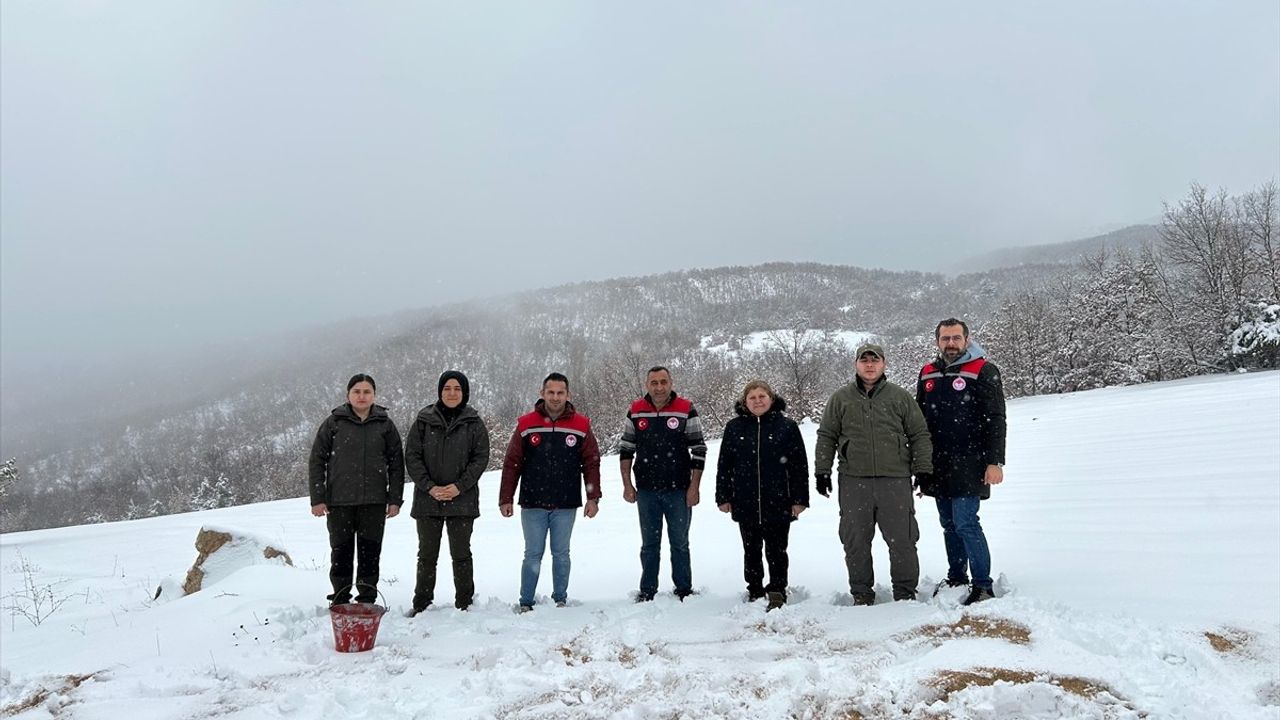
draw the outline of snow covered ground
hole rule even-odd
[[[793,601],[776,613],[743,601],[739,541],[734,524],[707,501],[696,510],[692,541],[697,596],[682,604],[667,594],[651,604],[631,604],[639,569],[635,509],[621,501],[616,461],[605,461],[606,495],[600,516],[575,527],[570,607],[513,614],[522,544],[518,520],[498,517],[494,474],[484,478],[485,510],[474,539],[479,603],[468,613],[436,607],[411,621],[401,615],[412,593],[415,540],[409,517],[389,521],[381,586],[391,607],[372,653],[337,654],[322,601],[326,591],[327,547],[323,521],[310,517],[305,498],[139,521],[0,535],[0,716],[39,718],[598,718],[810,717],[819,718],[1280,718],[1280,374],[1266,372],[1011,401],[1007,479],[981,513],[990,538],[1001,598],[967,610],[958,607],[957,591],[925,602],[892,603],[884,586],[874,607],[849,606],[833,501],[818,497],[791,535]],[[192,542],[203,523],[242,528],[288,549],[298,566],[247,566],[192,596],[167,600],[196,555]],[[933,505],[922,499],[920,551],[927,589],[946,569]],[[36,627],[22,616],[26,578],[64,603]],[[452,596],[446,559],[436,597]],[[887,556],[877,543],[877,573],[887,584]]]

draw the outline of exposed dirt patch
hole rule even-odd
[[[45,703],[54,694],[60,694],[72,691],[88,680],[96,677],[99,673],[91,673],[82,675],[68,675],[50,679],[52,683],[40,688],[26,698],[6,706],[0,708],[0,717],[11,717],[35,708]]]
[[[570,645],[563,645],[557,649],[565,658],[566,664],[571,666],[588,663],[592,661],[592,657],[581,648]]]
[[[1204,635],[1213,649],[1221,654],[1240,654],[1253,639],[1249,633],[1236,629],[1224,629],[1219,632],[1205,631]]]
[[[965,615],[953,623],[922,626],[908,633],[905,637],[915,636],[943,640],[958,638],[986,638],[1001,639],[1014,644],[1025,645],[1030,643],[1031,631],[1027,626],[1006,619]]]
[[[1036,678],[1034,673],[1027,671],[1021,671],[997,668],[977,668],[966,671],[942,671],[928,682],[941,692],[943,699],[949,699],[951,695],[972,686],[983,687],[989,686],[1001,681],[1013,684],[1027,684],[1033,682]]]
[[[1045,683],[1056,686],[1069,693],[1090,700],[1097,700],[1104,695],[1107,701],[1120,703],[1132,710],[1133,706],[1107,685],[1091,679],[1074,676],[1062,676],[1001,668],[980,667],[962,671],[942,671],[928,682],[938,690],[943,700],[949,700],[952,695],[970,687],[987,687],[999,682],[1015,684]],[[1145,712],[1138,715],[1145,717]]]
[[[286,565],[293,566],[293,563],[290,555],[285,551],[268,546],[264,549],[263,554],[265,559],[273,559],[277,557],[283,557]]]

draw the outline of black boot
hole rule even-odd
[[[993,590],[989,588],[974,586],[967,597],[962,604],[967,606],[994,598]]]
[[[967,578],[956,579],[948,577],[936,585],[933,595],[935,597],[945,588],[951,588],[963,586],[967,586],[969,582]]]

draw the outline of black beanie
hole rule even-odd
[[[441,374],[438,383],[438,402],[441,398],[443,388],[447,381],[451,379],[457,380],[461,388],[462,394],[462,401],[458,407],[460,409],[468,404],[469,396],[469,383],[467,378],[462,372],[454,370],[448,370]]]

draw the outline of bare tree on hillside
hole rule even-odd
[[[1271,181],[1255,191],[1243,196],[1239,202],[1238,213],[1264,281],[1264,285],[1272,300],[1280,300],[1280,240],[1277,236],[1277,216],[1280,211],[1276,184]]]
[[[605,354],[588,364],[581,378],[571,379],[575,404],[586,414],[592,417],[595,431],[603,454],[615,449],[621,436],[622,418],[631,402],[644,392],[644,383],[647,370],[657,361],[646,349],[646,344],[637,338],[614,343]]]
[[[1052,284],[1018,291],[1009,296],[983,328],[983,346],[999,361],[1004,387],[1011,398],[1060,391],[1055,380],[1059,369],[1054,362],[1055,347],[1061,340],[1062,323],[1057,311],[1063,304],[1062,286]]]
[[[681,354],[678,382],[679,391],[694,402],[701,415],[704,435],[709,438],[718,437],[726,424],[735,414],[734,406],[740,392],[746,381],[745,372],[731,357],[723,353],[698,349]]]
[[[1164,268],[1163,287],[1168,303],[1176,307],[1177,325],[1193,336],[1205,340],[1205,351],[1193,359],[1196,363],[1215,370],[1235,368],[1240,360],[1232,354],[1228,338],[1244,319],[1252,315],[1250,306],[1276,292],[1277,284],[1275,227],[1276,203],[1274,186],[1270,185],[1237,198],[1229,198],[1223,189],[1212,195],[1203,186],[1193,184],[1187,197],[1174,206],[1166,205],[1162,230],[1163,256],[1170,267]]]
[[[762,354],[767,369],[779,379],[778,392],[784,396],[795,418],[818,417],[831,389],[834,370],[850,351],[830,330],[817,330],[810,327],[808,319],[795,320],[789,329],[770,331],[765,338],[766,346]]]

